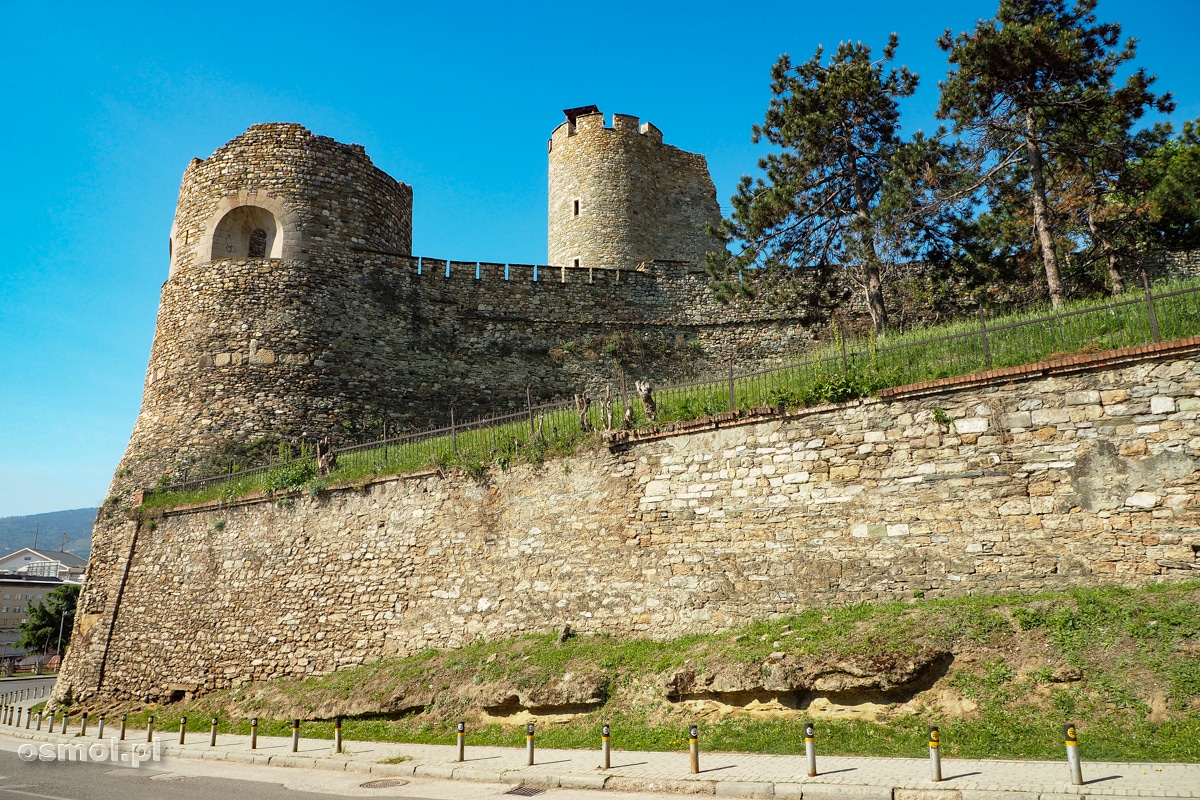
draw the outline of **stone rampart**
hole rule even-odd
[[[776,310],[749,311],[716,303],[707,290],[705,275],[680,264],[656,264],[641,272],[453,262],[390,254],[359,248],[342,259],[311,253],[307,259],[231,258],[181,265],[164,285],[141,409],[122,468],[141,486],[151,485],[164,473],[179,475],[186,464],[233,444],[271,435],[290,440],[354,436],[368,418],[393,431],[446,424],[451,404],[460,420],[524,407],[527,385],[538,402],[618,384],[622,375],[655,381],[680,380],[735,360],[744,366],[776,358],[811,341],[813,328],[806,317]],[[378,436],[380,427],[362,433]]]
[[[1177,356],[1088,372],[804,411],[783,419],[663,438],[545,465],[490,473],[485,482],[435,474],[386,479],[364,488],[170,512],[158,520],[129,521],[112,512],[102,516],[73,644],[56,692],[91,700],[179,697],[255,680],[333,670],[366,661],[569,624],[578,631],[656,637],[717,630],[810,606],[1101,584],[1137,585],[1197,577],[1200,560],[1200,365],[1194,357]]]

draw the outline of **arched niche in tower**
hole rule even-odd
[[[230,209],[218,222],[213,233],[210,258],[214,260],[226,258],[281,258],[283,253],[283,239],[279,222],[271,212],[265,208],[253,205],[243,205]]]

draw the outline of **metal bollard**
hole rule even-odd
[[[216,745],[218,728],[218,718],[214,716],[211,720],[210,733],[210,747],[215,747]]]
[[[183,716],[181,719],[179,731],[179,744],[184,745],[185,743],[187,720],[186,716]]]
[[[22,714],[24,710],[22,706],[18,706],[17,709],[15,725],[16,727],[20,727]]]
[[[298,747],[300,735],[300,720],[294,718],[292,728],[292,753],[298,752]]]
[[[26,720],[25,729],[29,729],[32,723],[33,719],[33,713],[31,709],[26,715]]]
[[[535,762],[534,753],[534,723],[528,723],[526,727],[527,751],[527,766],[533,766]]]
[[[67,733],[68,719],[69,716],[67,712],[64,711],[62,718],[61,733],[65,735]]]
[[[126,734],[126,729],[127,715],[123,713],[120,718],[120,729],[119,740],[124,741]]]
[[[40,731],[42,726],[43,718],[43,714],[39,711],[37,714],[37,724],[35,730]]]
[[[340,754],[342,753],[342,718],[340,717],[335,717],[334,730],[334,741],[335,753]]]
[[[98,718],[98,730],[97,739],[103,739],[104,733],[105,718],[102,713]]]
[[[689,731],[690,770],[692,774],[698,774],[699,770],[698,725],[691,725]]]
[[[931,773],[931,780],[939,783],[942,779],[942,775],[940,759],[940,743],[939,730],[935,725],[928,728],[929,734],[929,742]]]
[[[465,759],[465,723],[460,720],[457,724],[457,761],[462,763]]]
[[[817,776],[817,772],[815,746],[815,728],[814,723],[806,723],[804,733],[805,749],[807,764],[807,773],[808,777],[813,777]]]
[[[147,724],[147,742],[152,742],[154,734],[154,716],[152,715],[148,717]]]
[[[256,749],[258,732],[258,719],[256,717],[251,719],[251,740],[250,749]]]
[[[54,730],[55,715],[53,711],[51,711],[48,716],[48,732],[53,734]]]
[[[87,727],[88,721],[88,712],[83,712],[81,719],[81,725],[80,736],[86,736]]]
[[[610,727],[607,723],[602,726],[602,745],[603,769],[610,769]]]
[[[1074,724],[1069,723],[1064,725],[1064,734],[1067,757],[1071,775],[1072,785],[1082,785],[1083,781],[1076,728]]]

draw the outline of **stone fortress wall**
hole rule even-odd
[[[702,268],[688,262],[655,260],[654,253],[687,257],[697,224],[682,210],[697,197],[684,193],[645,208],[629,239],[637,247],[579,267],[457,262],[411,256],[412,189],[375,168],[361,147],[314,135],[297,124],[258,124],[185,172],[172,234],[170,275],[163,290],[141,409],[121,471],[131,474],[130,486],[144,486],[230,444],[271,435],[293,440],[352,436],[364,419],[380,419],[390,431],[445,425],[452,404],[460,421],[525,406],[527,385],[537,403],[620,383],[622,374],[656,382],[693,376],[732,358],[743,364],[774,358],[811,340],[813,327],[806,313],[738,308],[713,301]],[[646,184],[627,196],[648,204],[645,193],[668,185],[663,175],[680,166],[679,183],[705,183],[699,216],[716,214],[715,195],[702,158],[665,146],[621,116],[616,127],[620,135],[647,138],[645,148],[631,148],[620,169],[646,168],[644,181],[606,176],[591,183]],[[610,134],[599,114],[581,118],[579,139]],[[665,240],[660,251],[652,248],[654,230]],[[639,228],[657,213],[661,225]],[[596,222],[599,238],[612,227]],[[593,213],[589,198],[582,219]]]
[[[368,661],[568,625],[581,632],[660,637],[719,630],[811,606],[1101,584],[1138,585],[1196,577],[1200,559],[1200,365],[1193,355],[928,396],[864,401],[766,421],[661,438],[559,462],[489,474],[486,481],[434,474],[384,479],[366,488],[169,512],[157,521],[113,519],[106,543],[117,543],[111,563],[94,559],[67,664],[55,691],[96,704],[121,700],[169,700],[256,680],[319,673]]]
[[[1060,585],[1060,581],[1151,581],[1191,569],[1195,559],[1196,364],[1177,365],[955,398],[945,408],[963,421],[955,434],[933,425],[929,404],[892,402],[803,415],[789,421],[634,446],[617,454],[575,460],[570,474],[521,468],[483,485],[452,478],[393,479],[360,493],[174,514],[156,522],[129,514],[142,488],[230,442],[337,435],[368,414],[388,421],[390,429],[443,423],[452,403],[460,419],[522,406],[528,385],[539,402],[615,382],[623,374],[659,382],[728,363],[775,359],[813,338],[808,312],[718,305],[696,263],[697,221],[712,216],[702,158],[664,147],[656,130],[619,115],[610,131],[596,113],[577,118],[574,138],[561,126],[552,140],[552,186],[569,187],[571,147],[589,158],[612,135],[618,160],[679,170],[678,185],[660,181],[663,251],[643,251],[653,196],[616,193],[640,213],[622,239],[596,220],[591,250],[553,267],[430,260],[411,255],[412,190],[374,167],[361,148],[314,135],[298,125],[257,125],[184,173],[141,412],[96,524],[86,586],[57,697],[163,697],[277,675],[298,674],[569,621],[582,630],[665,634],[719,628],[806,604],[892,597],[919,590],[956,592]],[[615,190],[636,174],[624,168],[608,171]]]

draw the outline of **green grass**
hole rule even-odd
[[[1142,290],[1132,290],[1119,297],[1068,304],[1054,317],[1046,307],[989,319],[986,356],[978,318],[846,344],[839,339],[807,351],[797,363],[762,374],[735,378],[733,385],[736,409],[770,407],[798,408],[840,402],[873,394],[880,389],[996,368],[1018,366],[1078,352],[1097,352],[1152,342],[1148,311]],[[227,480],[198,490],[152,492],[145,499],[143,508],[160,508],[218,500],[231,500],[257,492],[280,493],[306,491],[316,496],[329,485],[355,483],[375,477],[404,474],[432,468],[456,469],[481,478],[491,466],[504,470],[515,463],[542,464],[545,460],[571,454],[596,440],[594,433],[582,431],[575,410],[562,408],[536,414],[534,430],[526,420],[412,441],[397,446],[377,447],[339,456],[335,472],[317,478],[315,462],[306,460]],[[632,411],[633,427],[648,430],[667,423],[687,421],[730,411],[728,379],[655,389],[656,418],[648,420],[637,397],[615,399],[612,419],[619,426],[627,405]],[[1200,292],[1155,300],[1156,317],[1163,341],[1200,334]],[[1200,279],[1158,284],[1155,294],[1200,288]],[[592,431],[605,428],[600,402],[594,402],[587,416]],[[1115,309],[1113,304],[1134,301]]]
[[[418,713],[352,716],[343,722],[344,740],[454,744],[456,721],[468,720],[468,744],[522,747],[523,726],[489,720],[473,702],[472,686],[494,685],[517,691],[559,679],[567,672],[593,675],[605,687],[601,706],[566,722],[537,724],[539,746],[588,749],[598,747],[600,725],[611,724],[615,750],[685,751],[687,724],[700,721],[704,749],[767,753],[803,753],[803,710],[783,716],[736,715],[700,720],[684,706],[669,702],[660,688],[665,677],[684,667],[699,673],[760,664],[771,652],[782,651],[801,662],[849,660],[859,664],[931,651],[954,652],[955,658],[932,692],[916,694],[877,721],[816,719],[820,748],[826,754],[920,757],[926,753],[926,726],[939,725],[947,757],[1061,759],[1061,724],[1077,722],[1086,759],[1153,761],[1200,761],[1200,667],[1194,651],[1200,639],[1200,582],[1138,589],[1107,588],[883,603],[811,610],[724,633],[657,641],[581,635],[560,643],[550,634],[474,643],[454,651],[431,651],[303,679],[273,681],[219,692],[196,701],[130,713],[130,729],[144,729],[147,713],[155,713],[158,731],[173,732],[185,713],[196,731],[207,731],[209,716],[220,716],[220,732],[249,735],[249,717],[259,716],[261,735],[288,736],[291,716],[320,717],[315,709],[370,702],[383,709],[397,690],[428,695],[431,703]],[[948,690],[976,704],[973,711],[949,715],[931,695]],[[332,739],[332,719],[305,721],[303,736]],[[1053,672],[1066,664],[1079,672],[1074,680],[1055,679]],[[1015,661],[1021,645],[1038,654],[1039,663]],[[1151,722],[1151,703],[1165,697],[1165,712]]]

